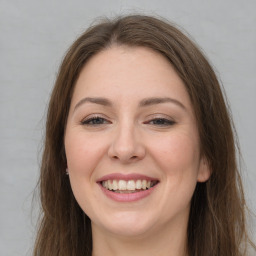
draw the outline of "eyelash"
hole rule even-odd
[[[172,120],[171,120],[164,118],[154,118],[154,119],[147,121],[146,124],[157,125],[155,126],[165,127],[174,125],[176,123]]]
[[[100,116],[95,116],[91,117],[87,119],[81,121],[82,126],[83,125],[90,126],[98,126],[103,124],[110,123],[110,121],[108,121],[104,118]]]
[[[92,117],[91,117],[82,121],[81,122],[82,125],[91,126],[98,126],[111,123],[111,122],[104,118],[100,116],[94,116]],[[155,118],[145,122],[144,124],[148,124],[157,126],[164,127],[171,126],[175,124],[175,121],[164,118]]]

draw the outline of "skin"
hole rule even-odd
[[[96,55],[89,60],[81,72],[75,87],[68,118],[65,136],[65,146],[70,180],[73,192],[78,203],[92,221],[93,245],[93,255],[116,255],[120,256],[133,255],[163,255],[186,255],[186,233],[191,199],[197,182],[204,182],[209,178],[210,172],[207,163],[200,153],[198,132],[192,105],[183,83],[169,62],[161,55],[147,48],[139,47],[112,46]],[[156,178],[159,182],[152,193],[147,197],[134,202],[118,202],[106,197],[96,181],[103,176],[112,173],[120,173],[125,174],[136,173]],[[149,105],[141,106],[141,102],[153,97],[162,98],[170,97],[172,101],[161,103],[154,102]],[[82,100],[87,97],[99,97],[107,99],[112,104],[108,106]]]

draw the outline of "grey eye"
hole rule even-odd
[[[169,126],[175,124],[175,123],[174,121],[163,118],[156,118],[154,119],[149,121],[148,123],[153,125],[160,126]]]
[[[95,126],[103,124],[110,123],[107,120],[101,117],[93,117],[82,121],[82,123],[81,121],[82,125],[88,125]]]

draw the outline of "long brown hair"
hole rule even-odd
[[[61,65],[50,100],[47,118],[45,144],[41,167],[41,173],[39,182],[42,210],[37,237],[34,250],[34,255],[41,256],[73,256],[79,256],[92,255],[92,240],[90,220],[78,205],[73,195],[69,180],[65,173],[66,165],[64,142],[64,135],[67,118],[74,87],[81,70],[90,57],[113,45],[126,45],[132,47],[140,46],[150,48],[167,58],[183,81],[192,102],[200,135],[201,151],[207,160],[212,172],[210,179],[205,183],[198,183],[192,199],[187,235],[188,250],[189,256],[237,256],[246,255],[247,246],[250,242],[246,229],[245,213],[246,208],[242,186],[236,159],[237,147],[233,125],[220,85],[212,68],[197,46],[173,25],[167,22],[153,17],[137,15],[132,15],[110,20],[105,20],[90,28],[75,41],[68,51]]]

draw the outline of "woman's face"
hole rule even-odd
[[[81,72],[75,87],[68,118],[65,136],[65,147],[70,180],[74,195],[78,203],[91,220],[93,232],[97,231],[125,236],[136,236],[160,232],[166,229],[186,229],[191,200],[197,181],[202,182],[208,180],[210,173],[208,167],[204,160],[200,155],[198,131],[192,106],[184,85],[169,62],[161,55],[147,48],[137,47],[114,46],[99,53],[90,59]]]

